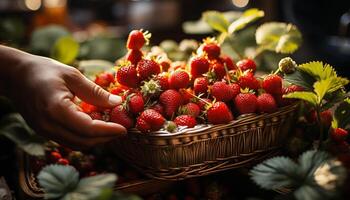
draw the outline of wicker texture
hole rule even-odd
[[[143,134],[135,130],[130,131],[128,136],[118,140],[113,144],[115,153],[148,176],[153,178],[169,180],[179,180],[192,177],[207,175],[216,172],[249,165],[259,160],[266,158],[282,145],[294,120],[295,112],[298,104],[295,104],[281,108],[276,113],[257,115],[254,114],[242,116],[228,124],[202,127],[196,130],[190,129],[181,133],[169,134],[156,133],[152,134]]]

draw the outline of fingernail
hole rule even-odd
[[[109,97],[109,100],[110,104],[114,105],[118,105],[121,104],[122,100],[123,99],[119,96],[111,94]]]

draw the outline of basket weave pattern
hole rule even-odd
[[[238,119],[228,124],[222,125],[209,126],[196,131],[189,131],[178,134],[143,134],[134,130],[129,133],[127,137],[120,139],[113,144],[115,152],[121,157],[148,176],[154,178],[170,180],[179,180],[187,178],[205,175],[220,171],[249,165],[272,154],[277,149],[282,145],[294,120],[295,112],[298,104],[294,104],[283,108],[274,113],[258,115],[250,115],[242,116]]]

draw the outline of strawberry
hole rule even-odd
[[[234,102],[236,108],[240,114],[255,113],[258,107],[258,103],[256,95],[255,95],[252,93],[240,93],[235,97]]]
[[[260,82],[255,78],[253,73],[249,72],[245,73],[239,77],[238,82],[239,86],[243,89],[248,88],[254,90],[258,90],[260,87]]]
[[[98,111],[98,108],[95,106],[87,103],[83,101],[80,103],[80,107],[84,113],[90,114],[90,113]]]
[[[110,114],[110,121],[116,123],[117,123],[123,126],[127,129],[129,129],[133,127],[134,121],[132,117],[130,115],[124,108],[122,105],[116,106],[118,107],[113,108]]]
[[[181,94],[177,91],[172,89],[170,89],[165,91],[160,95],[159,99],[160,103],[164,106],[165,110],[165,116],[169,118],[171,118],[175,113],[178,109],[182,103],[182,98]]]
[[[169,84],[170,88],[175,89],[186,88],[188,85],[190,81],[190,79],[189,75],[186,71],[182,70],[176,70],[170,74],[169,80]]]
[[[164,107],[159,103],[157,103],[150,108],[156,111],[162,115],[164,115]]]
[[[210,43],[204,44],[203,45],[202,50],[206,53],[207,53],[209,59],[215,59],[219,57],[221,52],[221,48],[220,47],[217,43],[213,42]]]
[[[129,98],[128,99],[128,107],[130,112],[134,114],[138,114],[138,113],[143,111],[144,109],[144,100],[142,95],[140,94],[131,94]]]
[[[200,99],[196,102],[198,106],[199,106],[201,110],[205,110],[208,103],[211,104],[212,103],[211,99],[206,98],[202,98]]]
[[[142,81],[143,80],[144,80],[152,76],[152,75],[156,75],[160,73],[160,66],[156,61],[147,59],[144,59],[140,61],[139,62],[137,65],[137,70],[139,75]]]
[[[251,70],[251,71],[253,74],[256,70],[256,66],[255,62],[251,59],[245,59],[241,60],[236,63],[237,67],[243,71]]]
[[[197,78],[198,77],[203,75],[201,74],[204,74],[208,72],[210,65],[208,61],[205,57],[195,57],[191,60],[190,65],[190,71],[193,78]]]
[[[124,65],[126,66],[122,66],[117,70],[116,75],[117,80],[120,84],[128,87],[137,88],[139,83],[139,77],[137,76],[137,72],[135,66],[133,65]]]
[[[98,85],[104,88],[110,87],[109,86],[110,84],[115,82],[113,74],[112,74],[108,72],[103,72],[105,73],[102,73],[96,76],[95,80],[94,82]]]
[[[280,76],[273,74],[271,74],[265,77],[264,78],[262,82],[262,87],[267,93],[274,94],[278,94],[282,93],[282,78]]]
[[[221,82],[215,82],[210,88],[210,92],[213,97],[218,101],[222,101],[227,102],[231,100],[232,100],[234,94],[232,89],[229,85],[224,82],[220,81]]]
[[[215,73],[216,80],[220,80],[223,79],[226,74],[225,66],[220,62],[217,61],[213,63],[211,67],[213,72]]]
[[[157,75],[156,79],[159,83],[160,87],[161,85],[161,90],[164,91],[168,89],[169,89],[169,77],[168,73],[163,72],[163,73]]]
[[[147,43],[148,43],[149,39],[151,36],[151,34],[146,31],[147,32],[142,32],[142,30],[135,30],[131,31],[128,37],[127,43],[126,46],[128,49],[137,50],[141,49],[144,44]]]
[[[197,123],[195,117],[194,117],[190,115],[179,115],[181,116],[177,116],[174,120],[174,123],[178,126],[187,126],[189,128],[193,128]]]
[[[237,68],[237,67],[231,57],[223,55],[223,56],[220,57],[221,62],[225,64],[228,70],[233,70]]]
[[[328,127],[330,126],[333,119],[331,110],[329,108],[328,110],[322,111],[320,114],[321,122],[324,126]],[[307,116],[306,115],[307,120],[311,123],[313,123],[317,122],[317,112],[315,110],[311,110],[313,111],[309,112]]]
[[[120,95],[125,92],[125,91],[129,88],[118,83],[113,86],[114,87],[109,88],[109,92],[112,94],[116,95]]]
[[[235,83],[231,83],[230,85],[229,83],[229,87],[230,87],[232,92],[233,92],[232,98],[234,99],[240,92],[240,88],[241,89],[239,85]]]
[[[56,163],[60,158],[61,160],[62,156],[59,152],[54,151],[53,150],[50,154],[49,158],[51,162]]]
[[[68,160],[64,158],[60,158],[57,163],[57,164],[64,165],[69,165],[69,161]]]
[[[290,104],[296,101],[295,99],[287,98],[283,98],[283,95],[290,93],[292,93],[297,91],[301,91],[305,90],[301,87],[296,85],[292,85],[287,87],[282,87],[282,94],[273,94],[274,97],[279,106],[285,106]]]
[[[207,94],[209,81],[208,80],[206,77],[199,77],[194,80],[194,82],[193,89],[195,94],[197,95],[202,94]]]
[[[192,89],[190,88],[186,89],[180,89],[179,91],[182,97],[182,102],[183,104],[191,102],[193,99],[194,93]]]
[[[156,111],[152,109],[148,109],[144,111],[143,111],[137,119],[136,128],[139,130],[144,133],[152,131],[157,131],[162,127],[165,122],[165,118],[159,113]]]
[[[347,130],[346,130],[342,128],[335,128],[337,129],[332,129],[331,133],[331,137],[334,141],[339,142],[344,141],[347,137],[349,135]]]
[[[138,62],[142,59],[143,55],[142,51],[138,50],[131,50],[127,53],[126,58],[126,60],[130,61],[133,65],[137,65]]]
[[[188,103],[184,105],[179,108],[179,113],[185,115],[190,115],[194,117],[198,117],[200,113],[200,107],[196,104],[191,102],[189,103]]]
[[[168,71],[168,70],[171,66],[171,61],[169,60],[162,60],[161,59],[160,64],[162,68],[163,73],[164,72]]]
[[[207,111],[207,118],[209,123],[214,124],[224,124],[229,122],[233,120],[233,116],[230,110],[226,104],[224,102],[218,101],[219,102],[215,102]]]
[[[95,120],[103,120],[102,114],[99,112],[93,111],[95,112],[92,112],[89,114],[92,119]]]
[[[271,113],[277,110],[277,105],[274,98],[271,94],[265,93],[263,94],[262,94],[257,98],[258,110],[260,112]]]

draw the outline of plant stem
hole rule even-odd
[[[256,50],[254,55],[253,58],[254,59],[255,59],[262,54],[265,50],[266,49],[262,46],[259,46]]]
[[[320,131],[319,142],[320,140],[320,144],[319,148],[320,147],[323,141],[323,126],[320,113],[320,107],[318,106],[316,107],[317,119]]]

